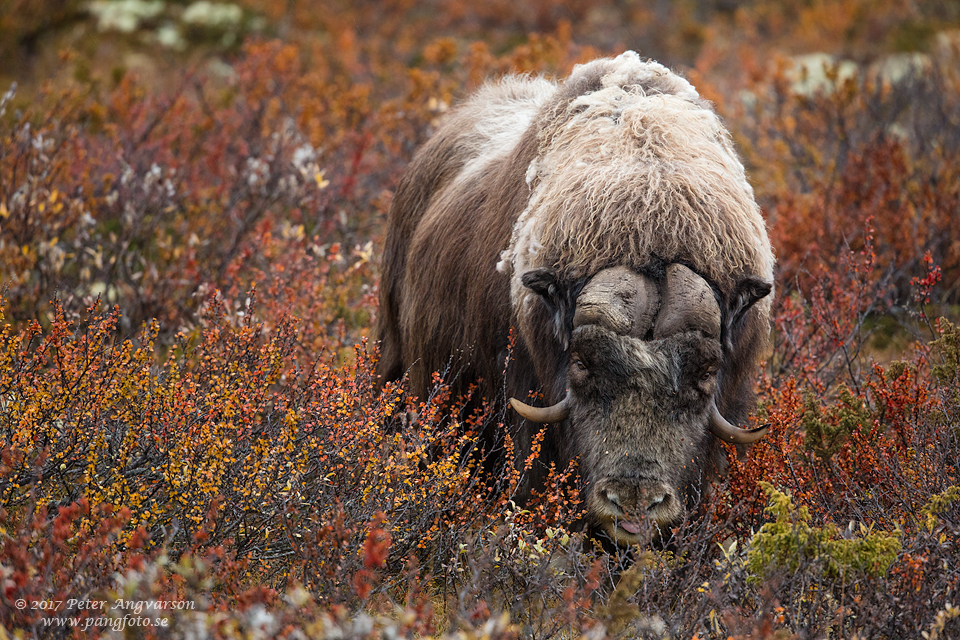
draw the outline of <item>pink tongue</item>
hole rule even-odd
[[[620,526],[626,531],[632,534],[639,534],[640,530],[638,525],[634,523],[625,521],[620,523]]]

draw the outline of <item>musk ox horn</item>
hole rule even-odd
[[[600,271],[590,279],[578,296],[573,321],[574,328],[589,324],[596,324],[615,332],[619,335],[626,335],[643,339],[652,326],[660,305],[660,296],[655,282],[647,276],[636,273],[622,265]]]
[[[655,339],[665,338],[680,332],[699,330],[707,337],[720,339],[721,311],[710,285],[700,276],[682,264],[675,263],[668,266],[663,284],[661,308],[653,331]]]
[[[755,442],[765,435],[769,429],[769,425],[765,425],[751,429],[744,429],[734,426],[723,417],[716,406],[716,404],[712,404],[711,409],[711,414],[709,420],[709,428],[712,433],[719,438],[731,444],[751,444]]]
[[[526,404],[514,398],[510,398],[509,401],[514,410],[524,418],[533,422],[542,423],[556,423],[561,422],[569,416],[571,400],[569,390],[566,396],[560,402],[548,407],[534,407]]]

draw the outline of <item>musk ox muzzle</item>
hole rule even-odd
[[[741,429],[724,420],[716,404],[724,355],[723,336],[725,317],[737,310],[722,308],[712,288],[703,278],[682,264],[669,264],[658,277],[617,266],[597,273],[576,297],[566,372],[566,397],[550,407],[533,407],[513,398],[510,403],[521,416],[535,422],[558,424],[571,457],[579,457],[589,519],[621,545],[636,542],[640,518],[651,518],[663,526],[674,524],[697,497],[714,437],[736,444],[752,443],[764,435],[767,428]],[[530,279],[534,292],[553,292],[541,279]]]

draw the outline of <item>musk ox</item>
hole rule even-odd
[[[774,260],[763,219],[727,132],[716,114],[688,82],[661,65],[629,52],[576,67],[560,84],[536,77],[511,76],[485,86],[451,113],[415,157],[398,186],[388,219],[377,328],[381,349],[379,372],[382,382],[408,375],[412,392],[424,398],[432,388],[432,373],[456,363],[455,391],[477,383],[481,397],[510,399],[513,436],[523,460],[534,435],[549,422],[538,467],[528,480],[535,487],[550,462],[561,468],[577,457],[590,522],[622,545],[637,541],[639,517],[648,516],[665,526],[679,519],[723,461],[718,439],[744,444],[760,438],[765,429],[742,430],[753,401],[752,381],[768,334]],[[518,335],[506,367],[512,326]]]

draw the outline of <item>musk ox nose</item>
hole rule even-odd
[[[679,518],[682,512],[681,503],[674,488],[665,483],[654,480],[642,479],[605,478],[595,485],[588,498],[588,508],[593,519],[615,539],[620,542],[634,542],[633,537],[640,532],[638,522],[646,517],[661,525],[667,525]]]

